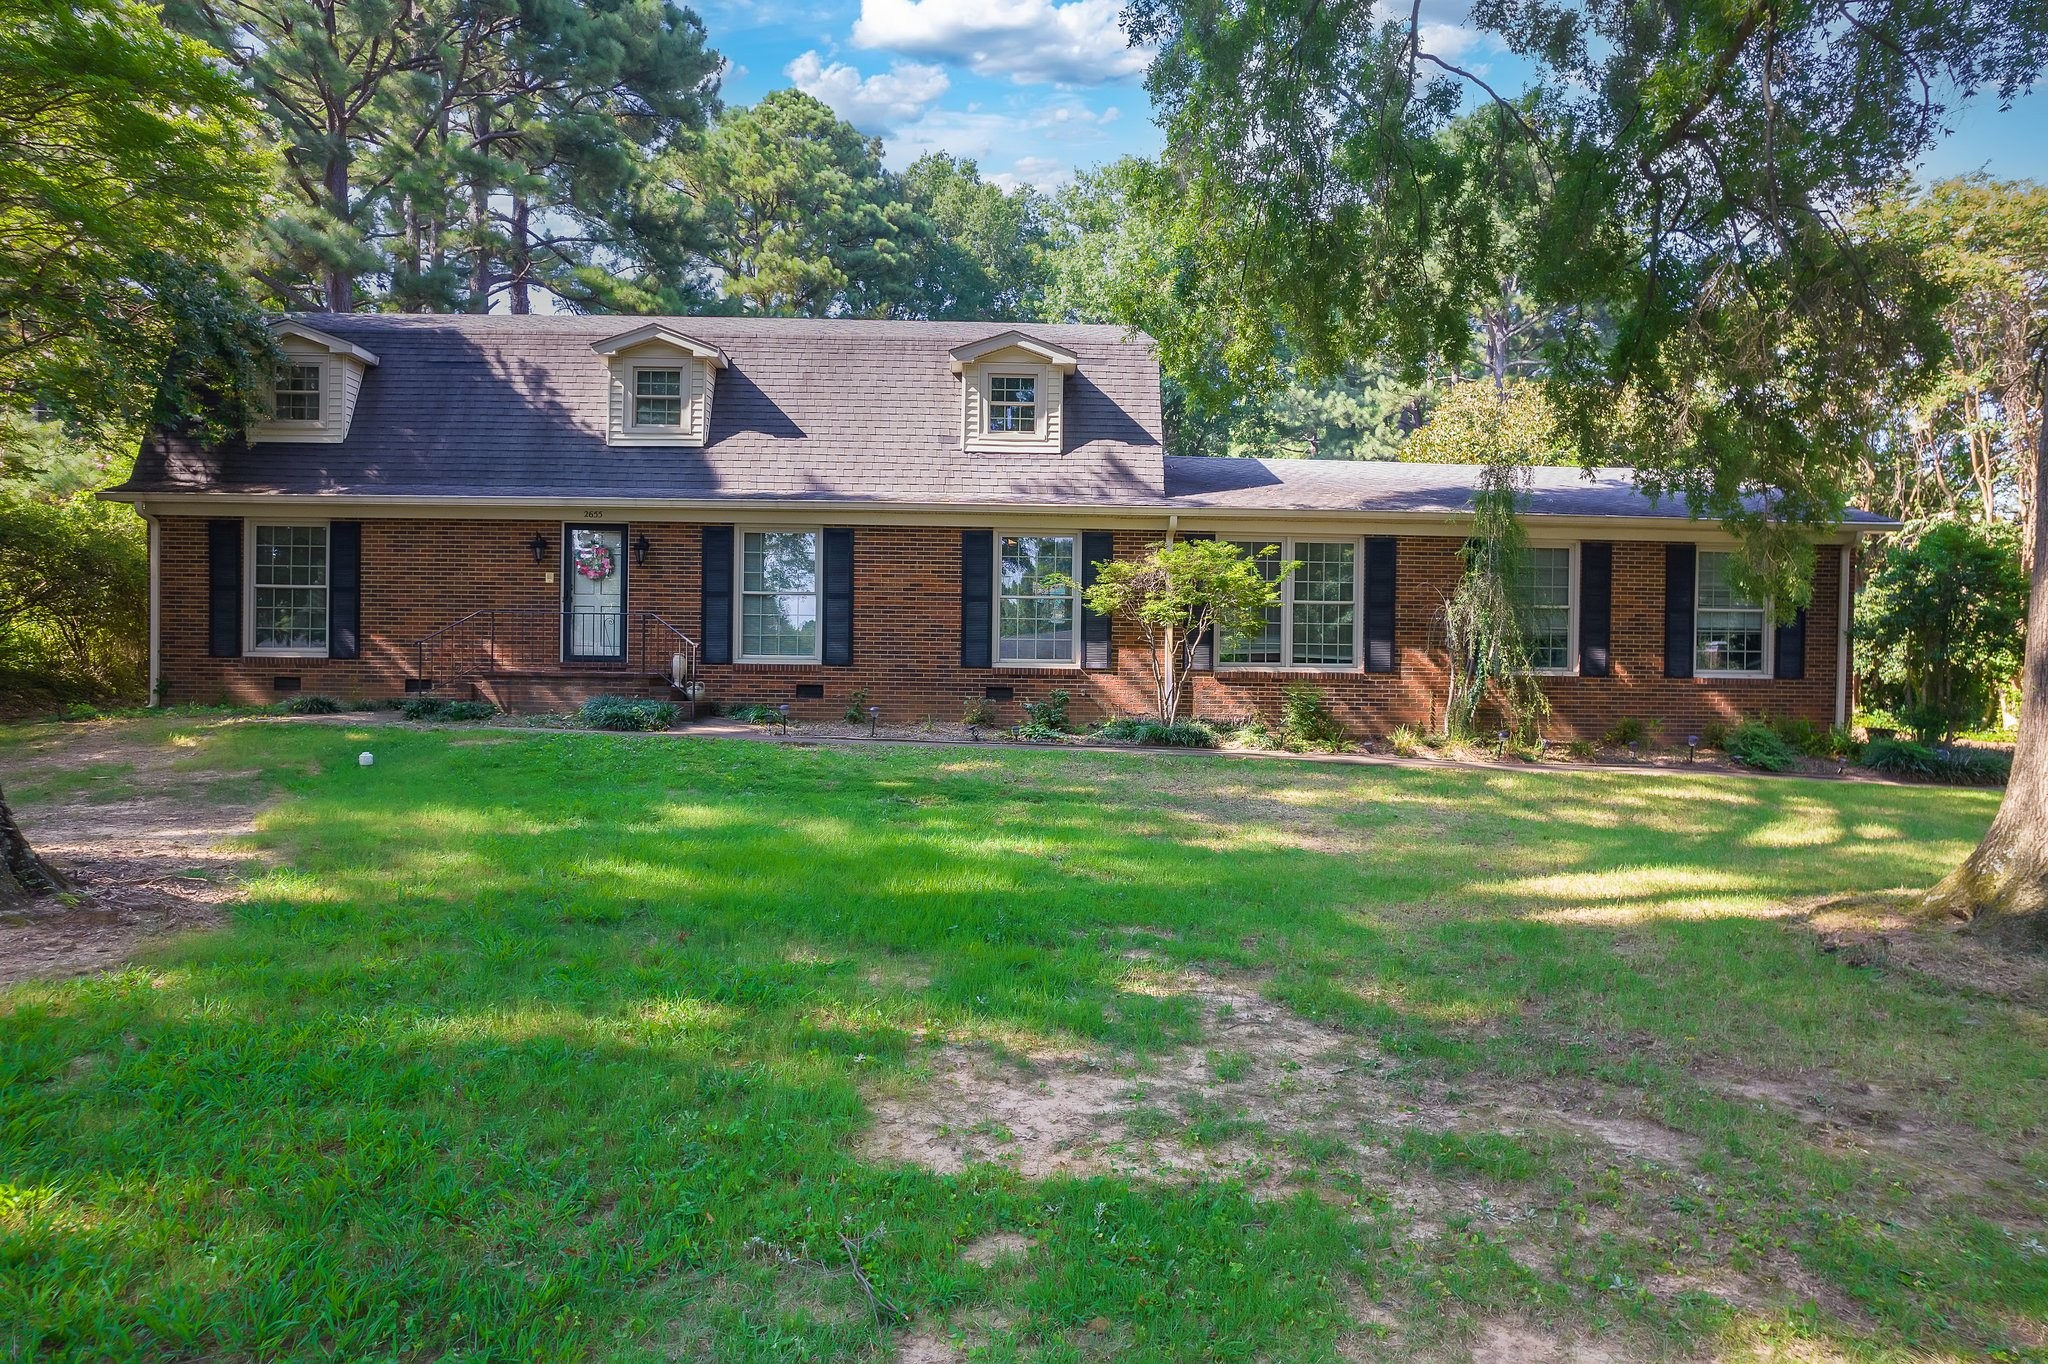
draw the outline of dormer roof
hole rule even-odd
[[[962,373],[966,367],[991,354],[1010,349],[1022,350],[1034,355],[1063,374],[1072,373],[1077,368],[1078,358],[1073,352],[1034,337],[1020,330],[1011,329],[953,348],[950,352],[952,372]]]
[[[270,325],[273,336],[281,340],[291,338],[317,346],[335,355],[350,358],[366,366],[376,366],[381,362],[376,354],[343,338],[315,328],[295,319],[287,318],[273,321]]]
[[[607,357],[645,345],[657,343],[664,344],[707,362],[717,369],[728,368],[727,357],[719,347],[700,340],[661,322],[652,322],[592,343],[591,349],[599,355]]]

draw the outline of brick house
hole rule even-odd
[[[152,694],[164,701],[264,701],[298,689],[344,697],[476,693],[517,709],[681,683],[714,702],[789,702],[797,716],[838,716],[858,691],[889,720],[956,719],[976,700],[1010,723],[1024,701],[1064,687],[1080,715],[1142,712],[1149,689],[1136,641],[1043,581],[1169,537],[1212,536],[1279,549],[1300,564],[1260,639],[1218,641],[1190,690],[1197,716],[1270,715],[1289,683],[1312,681],[1361,735],[1440,719],[1447,679],[1437,611],[1455,579],[1476,470],[1452,465],[1170,457],[1163,453],[1158,369],[1147,340],[1112,327],[719,318],[328,316],[284,320],[275,414],[244,439],[209,447],[161,433],[146,443],[131,480],[107,495],[135,504],[150,525]],[[1786,625],[1727,585],[1728,536],[1632,489],[1624,471],[1539,470],[1524,514],[1534,549],[1527,622],[1559,738],[1598,736],[1624,715],[1663,721],[1667,734],[1756,713],[1844,720],[1855,538],[1888,523],[1856,516],[1820,550],[1812,606]]]

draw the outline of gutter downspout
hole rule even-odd
[[[161,597],[161,533],[157,516],[145,513],[149,583],[148,622],[148,690],[146,706],[153,708],[161,704],[160,629]]]
[[[1856,546],[1853,541],[1840,549],[1840,601],[1838,615],[1838,635],[1835,707],[1835,722],[1839,727],[1848,725],[1849,674],[1851,663],[1851,625],[1854,597],[1853,575]]]

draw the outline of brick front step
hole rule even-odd
[[[603,695],[671,702],[682,706],[685,719],[694,717],[695,707],[663,676],[575,673],[525,673],[498,675],[475,679],[471,685],[477,699],[488,701],[512,714],[568,711],[577,709],[586,701]]]

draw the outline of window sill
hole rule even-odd
[[[1713,671],[1696,668],[1694,678],[1702,680],[1753,680],[1757,681],[1772,680],[1773,674],[1761,671]]]
[[[1067,671],[1081,671],[1079,661],[1065,660],[1039,661],[1017,660],[997,660],[991,666],[991,671],[1012,671],[1024,673],[1037,673]]]
[[[733,666],[771,670],[813,668],[822,666],[819,657],[798,658],[782,657],[741,656],[735,659]]]
[[[1350,675],[1365,672],[1359,665],[1288,665],[1266,664],[1225,664],[1216,666],[1212,671],[1218,675],[1244,677],[1323,675]]]
[[[294,649],[260,648],[253,647],[245,649],[244,656],[254,658],[299,659],[326,659],[330,657],[327,645],[316,648]]]

